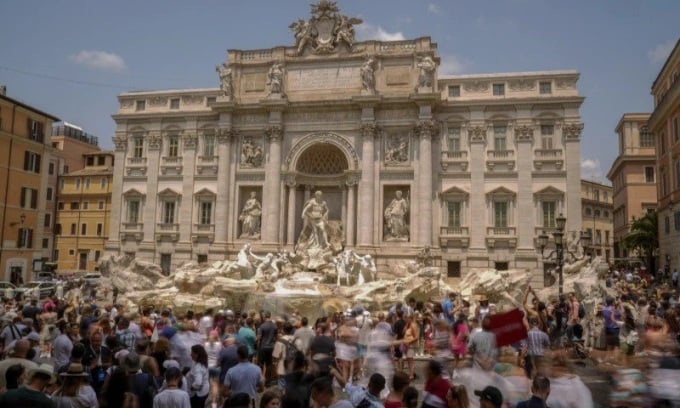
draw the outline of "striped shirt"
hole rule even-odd
[[[545,348],[550,346],[550,340],[547,334],[536,327],[532,327],[527,334],[528,336],[526,341],[527,345],[527,354],[531,356],[543,356]]]

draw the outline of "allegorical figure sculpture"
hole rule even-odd
[[[434,83],[434,77],[436,65],[433,59],[429,55],[421,58],[417,64],[419,71],[418,83],[417,88],[425,87],[432,87]]]
[[[402,136],[402,137],[395,138],[390,141],[385,154],[385,163],[403,163],[408,161],[408,139]]]
[[[270,87],[269,94],[270,95],[276,94],[283,95],[283,77],[284,73],[283,70],[282,65],[278,63],[274,63],[270,69],[267,75],[267,84]]]
[[[375,93],[375,60],[372,56],[368,56],[366,60],[362,66],[360,72],[361,74],[362,86],[364,90],[370,93]]]
[[[326,249],[329,245],[327,230],[328,226],[328,208],[326,203],[322,197],[323,195],[321,191],[316,191],[313,197],[306,202],[302,211],[302,217],[304,224],[302,232],[299,240],[299,244],[305,244],[307,249]]]
[[[233,92],[232,83],[232,70],[228,67],[226,63],[216,66],[216,72],[218,73],[220,81],[220,88],[223,93],[223,95],[228,97],[232,96]]]
[[[249,198],[245,203],[239,215],[239,220],[242,224],[242,232],[240,238],[256,239],[260,237],[262,208],[261,203],[257,200],[257,196],[256,192],[251,192]]]
[[[310,23],[303,19],[300,19],[296,22],[292,23],[289,28],[294,31],[296,52],[299,56],[303,52],[306,45],[312,41],[311,29],[312,27]]]
[[[409,209],[409,202],[408,198],[404,198],[401,191],[397,190],[395,196],[386,208],[384,212],[385,224],[385,240],[408,240],[409,236],[409,230],[406,219]]]
[[[258,168],[262,166],[263,156],[262,148],[259,144],[254,144],[251,138],[246,138],[243,142],[241,150],[241,167],[249,167]]]

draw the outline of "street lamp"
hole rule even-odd
[[[555,220],[556,224],[556,230],[552,233],[555,246],[555,250],[551,251],[546,257],[544,251],[549,242],[549,237],[544,230],[538,237],[537,242],[544,260],[548,260],[554,258],[557,264],[559,281],[559,297],[562,298],[563,294],[563,268],[565,251],[564,244],[564,238],[566,219],[561,213]],[[577,260],[583,259],[587,254],[587,250],[590,245],[592,237],[589,232],[581,231],[577,244],[580,242],[584,249],[583,256],[579,256],[566,249],[566,253]]]

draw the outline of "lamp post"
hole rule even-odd
[[[548,260],[554,258],[557,264],[558,270],[559,297],[562,298],[563,294],[563,268],[565,252],[572,257],[577,260],[583,259],[587,254],[587,250],[590,245],[592,238],[588,232],[581,231],[577,244],[581,243],[584,249],[584,253],[580,257],[564,248],[564,238],[566,219],[561,213],[555,220],[556,224],[556,229],[552,232],[555,249],[546,256],[544,255],[544,251],[549,242],[549,237],[545,230],[538,237],[538,245],[540,248],[543,259]]]

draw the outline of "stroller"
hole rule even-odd
[[[585,345],[585,341],[583,337],[584,330],[581,324],[576,323],[567,330],[565,347],[567,351],[572,358],[581,359],[585,359],[589,357],[589,351]]]

